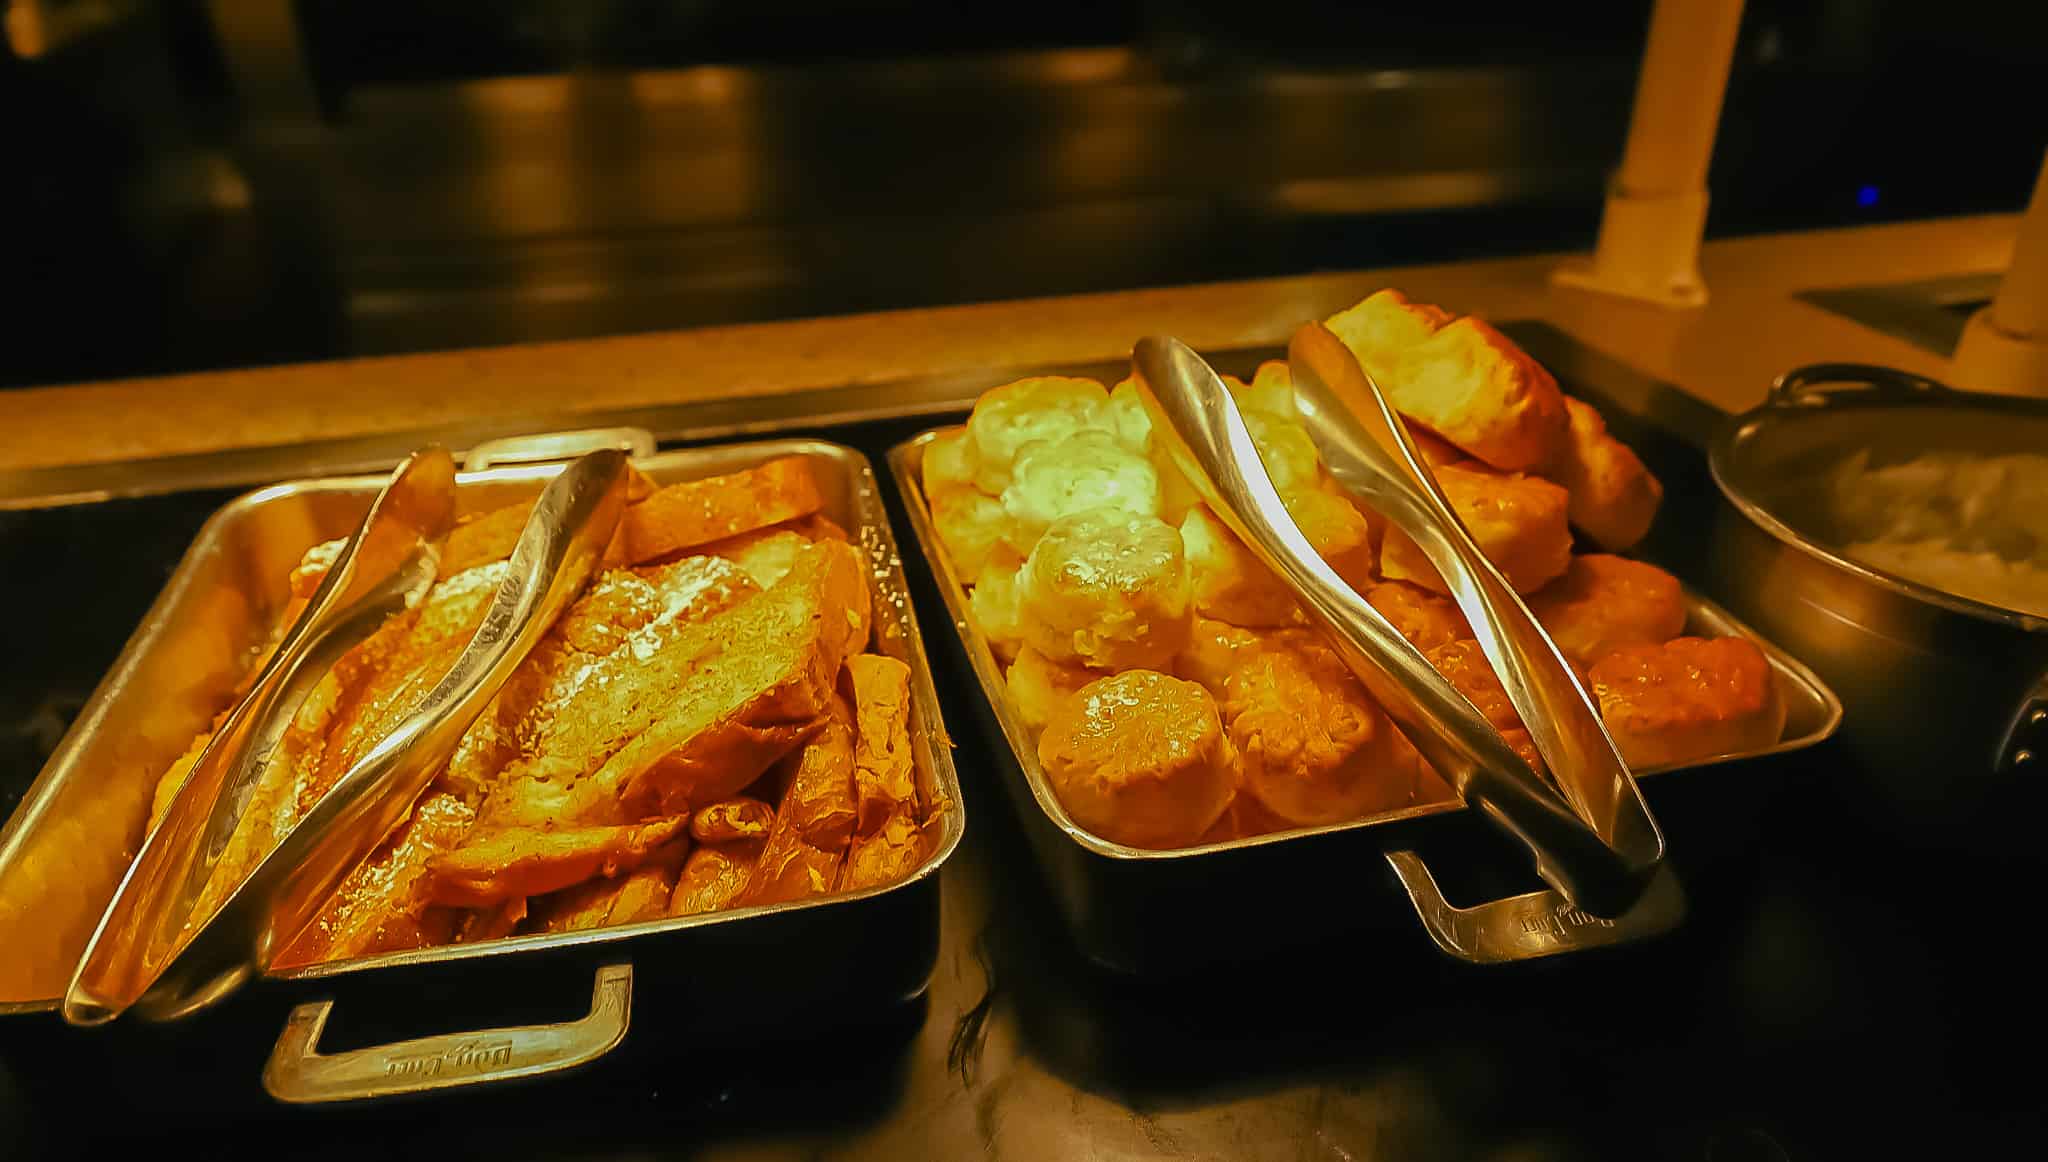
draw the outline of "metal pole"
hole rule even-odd
[[[1950,379],[1959,386],[2003,393],[2048,396],[2048,156],[2044,156],[2043,166],[2020,226],[2010,263],[1991,304],[1972,315],[1954,354]]]
[[[1742,9],[1741,0],[1657,0],[1652,16],[1624,155],[1611,183],[1593,258],[1569,263],[1553,273],[1558,283],[1670,306],[1698,306],[1708,297],[1696,267],[1707,207],[1706,181]]]

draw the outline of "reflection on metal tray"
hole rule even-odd
[[[1088,955],[1110,966],[1135,970],[1199,959],[1215,950],[1193,910],[1212,911],[1224,900],[1258,901],[1238,916],[1246,938],[1279,941],[1327,923],[1320,900],[1310,902],[1310,914],[1296,915],[1289,886],[1342,875],[1355,883],[1363,869],[1384,850],[1412,905],[1441,949],[1462,959],[1489,962],[1572,951],[1629,938],[1628,917],[1609,923],[1560,906],[1546,892],[1497,900],[1469,909],[1448,905],[1419,855],[1410,850],[1433,823],[1472,822],[1457,800],[1421,805],[1354,821],[1173,850],[1142,850],[1102,840],[1073,823],[1046,782],[1033,741],[1008,698],[1003,674],[986,638],[971,619],[963,588],[938,538],[922,491],[922,453],[944,429],[924,433],[890,451],[888,466],[953,623],[956,644],[982,685],[991,734],[1007,740],[1009,785],[1071,926]],[[1747,637],[1764,651],[1789,714],[1779,742],[1759,750],[1637,772],[1644,777],[1811,747],[1834,733],[1842,713],[1834,695],[1807,668],[1705,599],[1687,590],[1688,634]],[[1653,910],[1641,909],[1646,928]]]
[[[920,795],[944,819],[932,853],[913,877],[886,888],[627,926],[390,953],[272,973],[222,1010],[298,1005],[263,1077],[274,1095],[289,1100],[327,1100],[438,1088],[454,1075],[407,1064],[458,1051],[481,1034],[457,1034],[323,1058],[313,1050],[335,994],[372,994],[430,1022],[419,1002],[492,975],[514,980],[547,962],[596,987],[589,1015],[564,1025],[491,1030],[492,1053],[458,1063],[467,1080],[525,1076],[593,1059],[625,1036],[636,968],[678,960],[688,964],[695,1008],[804,1011],[906,998],[924,989],[936,950],[938,869],[958,843],[964,825],[957,782],[898,555],[870,465],[853,449],[816,440],[783,440],[653,454],[635,464],[659,484],[735,471],[782,455],[811,460],[825,491],[824,513],[856,536],[873,564],[875,627],[872,647],[913,667],[912,735]],[[284,603],[289,572],[307,547],[350,532],[384,480],[360,476],[277,484],[230,503],[208,521],[120,657],[83,710],[0,837],[0,931],[29,934],[0,960],[0,1016],[47,1021],[77,956],[134,850],[157,777],[211,720]],[[562,466],[559,461],[490,468],[460,476],[461,509],[477,512],[530,498]],[[858,948],[833,975],[808,972],[778,947]],[[641,992],[670,987],[641,971]],[[248,1046],[247,1077],[253,1080],[259,1046]],[[211,1012],[193,1028],[222,1028]],[[499,463],[518,458],[499,446]]]

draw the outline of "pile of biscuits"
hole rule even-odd
[[[1365,818],[1453,796],[1303,616],[1293,593],[1208,509],[1153,435],[1138,383],[1041,376],[984,393],[966,425],[927,444],[922,477],[931,516],[976,623],[1005,668],[1008,690],[1054,790],[1074,822],[1109,841],[1158,849]],[[1647,532],[1663,496],[1658,481],[1587,405],[1563,395],[1547,371],[1494,328],[1384,290],[1327,320],[1401,413],[1457,513],[1598,697],[1606,723],[1634,767],[1684,762],[1776,742],[1785,715],[1766,659],[1748,640],[1683,638],[1686,616],[1678,581],[1655,567],[1618,556]],[[1298,414],[1286,364],[1266,363],[1246,383],[1226,377],[1276,488],[1309,543],[1447,676],[1534,766],[1542,761],[1443,581],[1416,545],[1334,484]]]

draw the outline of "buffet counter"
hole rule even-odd
[[[1939,378],[1946,360],[1797,297],[1813,290],[1892,285],[1997,273],[2008,261],[2019,218],[1999,215],[1724,240],[1706,244],[1701,263],[1712,298],[1704,310],[1675,312],[1549,285],[1548,275],[1562,256],[1548,255],[862,315],[13,391],[0,394],[0,471],[193,454],[454,425],[481,415],[552,416],[795,392],[978,370],[1124,358],[1134,335],[1168,332],[1202,350],[1278,344],[1303,319],[1326,316],[1382,286],[1399,285],[1416,297],[1494,319],[1544,322],[1593,350],[1732,413],[1756,404],[1772,377],[1794,366],[1821,361],[1869,361]]]

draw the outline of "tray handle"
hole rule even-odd
[[[465,471],[479,471],[496,466],[568,461],[590,452],[616,448],[637,459],[651,455],[658,449],[653,435],[645,429],[634,427],[610,427],[566,430],[495,439],[477,445],[465,455],[463,465]]]
[[[1618,917],[1603,920],[1574,906],[1555,890],[1548,889],[1499,899],[1465,909],[1453,906],[1443,896],[1422,858],[1414,851],[1398,850],[1385,853],[1431,939],[1448,956],[1474,964],[1508,963],[1645,939],[1677,927],[1686,912],[1684,893],[1668,864],[1658,865],[1639,899]]]
[[[1798,367],[1781,375],[1771,384],[1767,404],[1775,408],[1815,407],[1844,385],[1850,390],[1895,399],[1956,394],[1955,389],[1932,379],[1884,366],[1852,363],[1826,363]]]
[[[294,1007],[263,1071],[263,1085],[272,1098],[291,1104],[312,1104],[397,1096],[553,1073],[585,1065],[621,1044],[628,1030],[632,990],[631,964],[613,964],[597,970],[589,1014],[569,1022],[436,1035],[328,1055],[317,1052],[317,1045],[333,1006],[333,1000],[311,1002]]]

